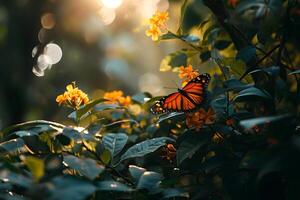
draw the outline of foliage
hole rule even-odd
[[[298,50],[294,43],[297,39],[291,30],[299,29],[299,6],[296,1],[282,1],[278,0],[266,1],[233,1],[209,0],[197,1],[184,1],[182,5],[180,23],[177,33],[167,32],[159,37],[160,41],[178,39],[188,47],[170,54],[162,61],[160,71],[170,71],[193,62],[195,57],[200,58],[202,63],[207,63],[212,66],[209,70],[213,77],[203,104],[197,113],[198,126],[189,126],[194,120],[187,120],[195,113],[171,113],[156,117],[149,112],[149,107],[160,97],[153,97],[148,93],[142,93],[127,97],[117,91],[87,102],[75,103],[85,94],[77,88],[81,95],[77,95],[73,103],[64,96],[64,101],[75,110],[68,117],[74,121],[73,125],[66,125],[54,122],[39,120],[22,123],[4,129],[1,133],[0,154],[0,199],[148,199],[263,199],[298,199],[300,195],[298,188],[300,175],[299,171],[300,163],[299,112],[300,92],[299,69],[295,66],[299,63]],[[207,19],[198,15],[197,10],[208,9],[212,12]],[[190,65],[186,72],[195,73]],[[199,36],[190,34],[195,28]],[[215,115],[211,117],[213,109]]]

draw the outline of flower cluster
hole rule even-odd
[[[66,91],[62,94],[58,96],[57,95],[56,101],[59,105],[63,105],[71,107],[75,109],[77,109],[82,105],[84,105],[88,103],[89,101],[89,99],[86,93],[76,87],[75,83],[73,83],[66,86]]]
[[[162,33],[162,30],[166,30],[166,23],[169,18],[169,16],[168,12],[162,12],[156,11],[156,13],[150,18],[148,22],[149,26],[149,29],[145,32],[147,36],[151,37],[153,41],[157,41],[159,37]]]
[[[186,117],[186,123],[188,128],[195,128],[198,130],[202,128],[205,125],[213,124],[215,120],[216,117],[214,112],[210,107],[207,112],[204,108],[202,108],[197,111],[198,112],[192,113],[188,113]]]
[[[182,86],[184,86],[191,80],[199,75],[199,72],[195,70],[194,70],[192,65],[188,65],[187,67],[181,66],[179,69],[179,78],[183,79],[182,80]]]
[[[132,97],[128,96],[125,97],[123,92],[119,90],[115,91],[109,92],[106,92],[103,97],[106,101],[107,99],[106,103],[114,103],[124,106],[128,106],[132,103],[131,98]]]

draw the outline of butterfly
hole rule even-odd
[[[187,83],[182,89],[178,88],[178,92],[172,93],[167,96],[166,96],[155,102],[155,103],[150,109],[150,111],[154,114],[160,114],[170,112],[189,112],[193,111],[198,108],[198,107],[205,99],[207,86],[210,80],[210,75],[206,73],[199,75]]]

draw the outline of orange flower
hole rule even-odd
[[[167,144],[165,148],[165,152],[166,152],[164,156],[161,156],[164,158],[170,161],[174,160],[174,159],[176,156],[176,148],[172,145],[174,144]]]
[[[106,92],[103,97],[105,99],[111,103],[118,103],[119,97],[120,99],[123,95],[123,92],[119,90],[118,91]]]
[[[184,86],[191,80],[199,75],[199,73],[195,70],[194,70],[192,65],[188,65],[187,67],[181,66],[179,69],[179,78],[183,79],[182,80],[182,86]]]
[[[187,114],[186,119],[186,123],[188,128],[192,128],[193,127],[197,129],[198,130],[202,128],[205,125],[213,124],[215,120],[215,114],[214,112],[210,107],[206,113],[205,109],[201,108],[201,109],[194,113]]]
[[[76,87],[75,83],[73,83],[68,85],[67,85],[66,89],[67,91],[63,92],[65,93],[58,96],[57,95],[56,101],[58,104],[59,105],[64,105],[77,109],[82,105],[84,105],[88,103],[89,101],[87,94],[86,94],[81,90]]]
[[[107,100],[106,104],[107,103],[115,103],[119,104],[123,106],[128,106],[132,103],[131,98],[130,96],[122,96],[125,94],[121,91],[119,90],[117,91],[107,92],[105,93],[103,98]]]
[[[162,34],[162,30],[166,31],[166,23],[169,18],[168,16],[169,16],[168,12],[162,12],[156,11],[156,13],[150,18],[148,22],[149,26],[149,29],[145,32],[147,36],[151,37],[153,41],[157,41],[158,40],[160,35]]]
[[[147,36],[152,38],[153,41],[157,41],[159,37],[161,34],[161,30],[156,26],[151,26],[150,29],[146,30],[146,32],[145,32]]]

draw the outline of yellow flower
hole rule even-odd
[[[187,127],[190,128],[194,127],[195,128],[198,130],[204,126],[205,125],[213,124],[215,120],[215,115],[214,111],[210,108],[209,107],[208,111],[204,111],[206,110],[202,108],[201,109],[194,113],[187,114],[186,121]]]
[[[156,25],[152,26],[151,25],[150,29],[146,30],[146,32],[145,32],[147,36],[152,38],[153,41],[157,41],[160,35],[161,35],[161,30],[157,27],[159,26],[154,26]]]
[[[130,96],[123,96],[124,94],[122,91],[118,90],[117,91],[107,92],[105,93],[103,98],[107,100],[106,104],[107,103],[115,103],[119,104],[123,106],[128,106],[132,103],[131,98]]]
[[[82,105],[84,105],[88,103],[89,101],[87,94],[86,94],[75,86],[75,82],[71,84],[67,85],[66,90],[64,93],[58,96],[57,95],[56,102],[59,104],[57,105],[62,105],[69,106],[73,108],[77,109]]]
[[[183,79],[182,80],[182,85],[183,87],[191,80],[199,75],[199,73],[195,70],[194,70],[192,65],[188,65],[187,67],[181,66],[179,69],[179,78]]]
[[[125,96],[127,97],[120,97],[119,102],[121,105],[128,106],[131,104],[131,97],[129,96]]]
[[[119,90],[117,91],[107,92],[105,93],[103,98],[107,100],[111,103],[118,103],[119,97],[120,99],[123,95],[123,92]]]
[[[166,29],[166,23],[169,18],[169,16],[168,12],[162,12],[156,11],[156,13],[150,18],[148,22],[149,26],[149,29],[145,32],[147,36],[151,37],[153,41],[157,41],[159,37],[162,33],[162,29],[164,32]]]
[[[156,12],[149,20],[149,24],[152,26],[156,26],[164,28],[166,27],[166,23],[169,18],[169,13],[167,12],[162,12],[156,11]]]

